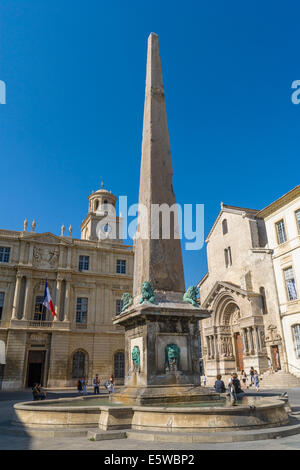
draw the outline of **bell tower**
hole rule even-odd
[[[120,235],[122,235],[122,223],[121,218],[116,216],[116,207],[117,197],[110,191],[104,188],[103,180],[101,183],[101,188],[89,195],[89,208],[88,213],[81,225],[81,239],[86,240],[92,240],[94,241],[99,240],[107,242],[117,241],[118,243],[122,243],[122,239],[120,239]]]

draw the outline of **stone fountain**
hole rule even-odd
[[[200,386],[199,356],[198,337],[200,320],[209,317],[209,312],[201,308],[197,301],[197,288],[191,287],[185,292],[181,245],[178,236],[178,223],[176,210],[171,218],[170,237],[165,239],[161,218],[156,225],[152,206],[164,204],[170,207],[176,204],[172,183],[172,165],[159,49],[158,36],[152,33],[148,41],[147,69],[139,198],[140,207],[135,245],[135,259],[133,296],[129,293],[123,294],[123,312],[114,319],[114,323],[123,326],[125,331],[126,371],[125,387],[113,396],[85,397],[14,404],[17,423],[27,428],[52,429],[81,429],[98,428],[94,439],[110,437],[102,433],[108,430],[126,430],[125,436],[149,440],[149,432],[153,432],[153,439],[180,441],[211,441],[209,434],[214,433],[212,439],[219,442],[267,438],[265,428],[270,428],[270,437],[300,431],[300,423],[292,429],[284,427],[289,424],[287,401],[280,398],[256,398],[248,397],[236,407],[232,407],[212,389]],[[263,432],[254,431],[261,428]]]

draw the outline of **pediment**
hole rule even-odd
[[[23,235],[23,238],[32,241],[41,243],[56,244],[62,244],[60,243],[67,244],[71,244],[71,238],[69,241],[67,237],[64,237],[58,236],[49,232],[39,233],[29,233],[25,232]]]
[[[216,297],[221,291],[227,291],[228,293],[237,294],[248,298],[252,297],[259,296],[260,294],[248,291],[235,284],[231,283],[227,281],[217,281],[202,304],[201,303],[202,308],[210,308]]]

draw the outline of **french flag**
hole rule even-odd
[[[53,304],[48,285],[46,279],[44,294],[43,304],[47,309],[51,311],[52,316],[55,317],[56,315]]]

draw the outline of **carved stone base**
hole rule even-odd
[[[220,395],[215,392],[213,388],[208,388],[196,387],[193,385],[169,385],[167,386],[130,387],[125,388],[119,393],[113,394],[111,398],[113,402],[117,402],[128,405],[166,405],[172,403],[190,403],[220,400]]]
[[[173,294],[173,299],[160,299],[154,304],[146,302],[140,305],[134,305],[126,311],[115,318],[114,323],[125,327],[125,386],[134,387],[159,386],[191,384],[195,386],[200,384],[198,330],[198,321],[209,316],[208,312],[179,300],[181,296]],[[134,372],[136,362],[139,367],[139,372]]]

